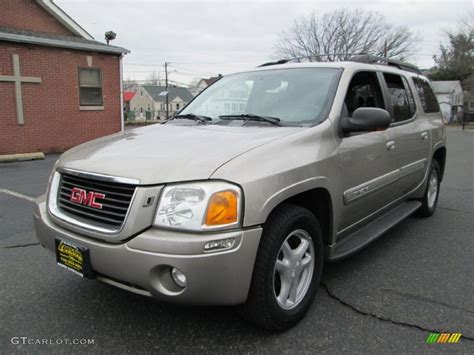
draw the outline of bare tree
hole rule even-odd
[[[346,60],[355,54],[370,54],[402,59],[412,54],[417,37],[404,26],[394,26],[387,23],[383,15],[376,12],[357,10],[348,10],[342,9],[320,15],[313,13],[308,16],[297,19],[291,28],[281,33],[275,48],[276,55],[287,59],[305,57],[313,61],[327,61]]]
[[[130,78],[126,78],[128,79],[123,80],[123,90],[126,91],[136,91],[139,85],[139,83],[135,80]]]
[[[145,85],[154,85],[159,86],[161,83],[162,82],[160,72],[154,71],[153,70],[146,78]]]

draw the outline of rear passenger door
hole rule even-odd
[[[399,172],[399,180],[397,184],[401,196],[411,191],[423,181],[427,169],[429,152],[431,144],[430,130],[430,126],[425,113],[418,108],[415,102],[414,95],[415,88],[411,78],[398,74],[382,72],[383,81],[389,100],[389,110],[392,116],[392,121],[391,130],[393,134],[395,143],[394,151],[397,157]]]

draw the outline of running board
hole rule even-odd
[[[384,214],[352,234],[347,236],[343,240],[336,244],[329,260],[330,261],[337,261],[345,258],[358,251],[381,236],[390,229],[417,210],[421,205],[421,201],[406,201],[406,202]]]

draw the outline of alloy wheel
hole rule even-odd
[[[273,284],[274,295],[278,304],[281,308],[289,310],[294,308],[302,301],[310,286],[312,280],[315,262],[315,253],[312,239],[307,231],[299,229],[290,233],[282,244],[275,262]]]

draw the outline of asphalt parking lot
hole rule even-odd
[[[241,320],[230,307],[186,307],[164,304],[93,281],[82,279],[56,266],[53,256],[38,245],[33,229],[31,200],[45,192],[49,174],[57,156],[49,156],[43,161],[13,163],[0,165],[0,353],[25,352],[103,352],[110,353],[141,352],[164,352],[168,353],[201,352],[273,353],[316,352],[337,353],[345,351],[362,353],[447,352],[474,353],[474,132],[463,132],[458,128],[449,128],[447,170],[442,185],[438,209],[431,219],[410,217],[367,248],[349,259],[326,266],[323,282],[314,305],[303,322],[286,333],[274,334],[259,330]],[[459,344],[425,344],[430,332],[463,333]],[[92,339],[94,344],[76,345],[56,344],[58,339]],[[51,344],[23,344],[14,337],[27,337],[31,339],[47,339]]]

